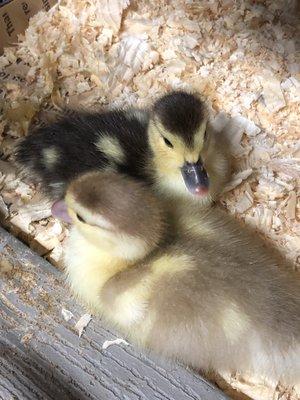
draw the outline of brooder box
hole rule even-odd
[[[0,211],[3,224],[41,256],[45,257],[54,265],[61,266],[63,245],[67,232],[64,226],[50,218],[49,204],[41,198],[36,188],[19,176],[12,163],[11,154],[18,139],[28,133],[29,126],[39,121],[47,120],[64,107],[83,107],[97,110],[104,106],[124,106],[132,104],[142,107],[150,103],[160,94],[171,88],[195,88],[207,97],[216,126],[227,131],[231,142],[235,171],[231,182],[222,198],[223,205],[238,218],[254,225],[260,233],[276,243],[297,269],[300,264],[299,219],[299,165],[300,149],[299,144],[300,70],[297,49],[298,25],[285,18],[287,1],[270,1],[248,2],[228,0],[223,2],[185,1],[160,2],[109,0],[64,0],[47,12],[43,11],[56,2],[14,0],[0,8],[0,24],[2,45],[11,44],[0,59],[0,129],[1,141],[0,180],[1,184]],[[228,377],[228,382],[254,399],[264,400],[280,394],[280,390],[257,386],[249,377]],[[21,281],[26,290],[26,275],[30,286],[31,276],[25,274],[10,288],[17,291]],[[38,10],[42,11],[31,18],[29,26],[16,47],[17,33],[22,33],[27,25],[29,16]],[[20,293],[17,301],[20,307],[30,307]],[[45,284],[51,290],[54,284],[50,273]],[[6,276],[1,283],[7,285],[9,281]],[[56,321],[60,311],[56,304]],[[43,263],[35,258],[35,263]]]

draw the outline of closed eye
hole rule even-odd
[[[208,135],[207,129],[204,134],[204,141],[208,140],[207,139]]]
[[[173,145],[167,138],[163,137],[165,143],[168,147],[173,148]]]
[[[77,212],[76,216],[79,221],[83,223],[87,223],[86,222]]]

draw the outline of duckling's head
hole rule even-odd
[[[65,200],[55,203],[52,208],[53,215],[69,223],[74,224],[75,228],[88,242],[116,257],[133,261],[144,257],[158,245],[164,229],[162,206],[150,189],[140,182],[113,172],[96,172],[85,173],[73,181],[69,186],[66,193]]]
[[[148,134],[154,162],[154,174],[159,188],[174,195],[196,196],[202,202],[208,202],[214,199],[222,189],[228,177],[229,169],[227,154],[225,149],[220,148],[213,133],[208,125],[208,114],[205,104],[197,95],[181,91],[176,91],[163,96],[155,103],[150,117]]]

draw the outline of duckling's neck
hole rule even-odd
[[[65,251],[65,264],[67,276],[67,280],[76,296],[86,303],[92,308],[99,310],[99,295],[102,288],[107,281],[114,275],[130,266],[133,262],[112,254],[105,250],[96,246],[86,239],[78,230],[74,225],[71,230],[67,245]]]

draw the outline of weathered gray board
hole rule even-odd
[[[197,375],[180,366],[169,364],[140,352],[132,346],[112,346],[102,351],[102,345],[105,340],[117,338],[115,334],[102,325],[100,320],[92,320],[80,340],[74,328],[75,323],[85,311],[71,299],[58,271],[7,232],[0,228],[0,263],[9,270],[8,262],[13,265],[12,270],[0,275],[0,399],[7,400],[14,399],[43,400],[85,399],[164,400],[223,400],[228,398],[210,384]],[[60,312],[63,307],[71,311],[75,318],[66,323]]]

